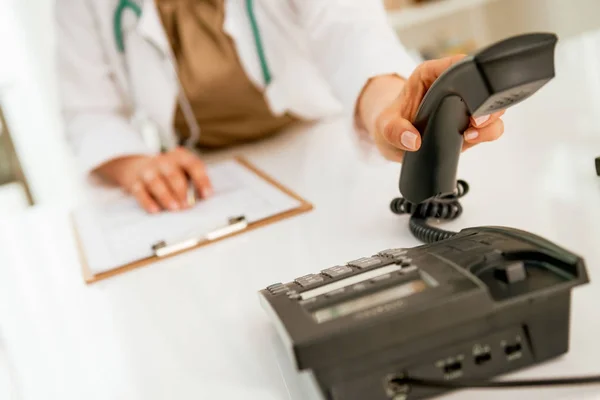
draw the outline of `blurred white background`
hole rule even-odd
[[[55,77],[54,65],[53,0],[1,0],[0,5],[0,50],[0,109],[6,120],[4,136],[9,135],[15,148],[18,161],[25,175],[32,195],[36,203],[60,202],[63,198],[62,194],[69,189],[73,182],[71,175],[74,171],[67,156],[69,152],[63,139],[58,100],[58,90]],[[15,190],[15,185],[8,185],[11,190],[0,190],[0,212],[12,212],[19,202],[23,205],[24,195]]]
[[[58,100],[58,89],[54,68],[55,39],[53,29],[53,0],[0,0],[0,115],[4,116],[5,125],[0,131],[0,162],[11,158],[1,151],[14,153],[7,171],[0,175],[0,222],[2,214],[20,212],[29,206],[28,189],[35,204],[50,204],[68,207],[79,199],[75,180],[78,174],[63,136]],[[469,51],[509,35],[535,30],[554,31],[563,39],[587,31],[600,28],[600,0],[451,0],[421,1],[419,5],[409,4],[411,0],[384,0],[389,8],[390,21],[406,45],[424,57],[433,57],[459,51]],[[15,398],[9,377],[10,366],[1,345],[0,336],[0,399]]]

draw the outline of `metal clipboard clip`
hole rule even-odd
[[[238,217],[229,218],[228,223],[226,226],[221,227],[197,237],[193,237],[179,242],[172,243],[168,243],[165,241],[158,242],[152,245],[152,251],[156,257],[164,257],[182,251],[191,249],[205,242],[209,242],[243,230],[249,226],[245,216],[236,216]]]

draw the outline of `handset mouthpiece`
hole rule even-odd
[[[557,41],[556,35],[548,33],[532,33],[509,38],[485,48],[473,55],[466,57],[445,71],[428,90],[419,108],[414,124],[422,136],[422,144],[418,151],[405,153],[401,171],[400,184],[400,191],[406,200],[418,204],[434,197],[452,194],[456,189],[458,162],[463,143],[463,132],[469,127],[470,115],[475,117],[493,113],[510,107],[531,96],[554,77],[554,52]]]

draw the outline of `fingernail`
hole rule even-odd
[[[160,211],[158,207],[156,206],[150,206],[149,211],[154,214],[159,212]]]
[[[401,142],[406,148],[411,149],[416,149],[417,135],[414,133],[410,131],[406,131],[401,134]]]
[[[490,117],[490,115],[485,115],[483,116],[482,116],[475,118],[475,123],[478,127],[479,126],[486,122]]]
[[[169,203],[169,206],[171,210],[178,210],[180,207],[178,203],[174,201]]]
[[[479,133],[477,130],[473,129],[470,129],[466,131],[464,135],[465,139],[469,141],[472,140],[476,139],[478,137]]]
[[[210,188],[206,188],[203,190],[204,196],[205,197],[209,197],[213,195],[213,191],[212,188],[208,187]]]

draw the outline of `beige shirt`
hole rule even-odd
[[[224,31],[224,0],[155,0],[178,67],[179,79],[188,98],[201,131],[199,146],[215,148],[237,144],[272,135],[284,127],[294,122],[295,118],[289,115],[273,116],[262,93],[246,76],[232,41]],[[175,115],[175,129],[182,142],[191,135],[179,106]]]

